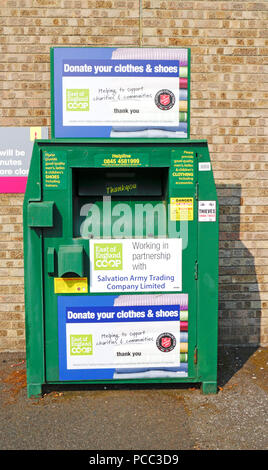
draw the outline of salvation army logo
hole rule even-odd
[[[162,110],[168,110],[172,108],[174,106],[175,102],[175,96],[170,90],[164,89],[157,92],[157,94],[155,96],[155,103],[158,108]]]
[[[170,333],[166,333],[166,332],[159,335],[156,341],[156,344],[159,350],[163,352],[168,352],[172,351],[175,347],[176,345],[176,341],[175,336]]]

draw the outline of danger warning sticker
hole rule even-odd
[[[193,198],[170,198],[170,217],[171,221],[174,221],[193,220],[194,211],[193,210]]]

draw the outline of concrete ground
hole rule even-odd
[[[26,393],[26,371],[24,354],[0,354],[0,450],[7,450],[165,450],[268,450],[268,348],[258,348],[229,348],[219,350],[219,389],[217,395],[203,395],[197,386],[160,385],[152,387],[113,388],[104,390],[91,390],[83,388],[49,390],[43,397],[28,399]]]

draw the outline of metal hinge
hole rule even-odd
[[[194,352],[194,364],[196,365],[197,364],[198,352],[197,347],[195,347]]]
[[[198,200],[199,189],[199,185],[197,181],[196,183],[195,196],[196,201],[197,200]]]
[[[198,278],[198,263],[199,262],[195,261],[195,266],[194,277],[196,281]]]

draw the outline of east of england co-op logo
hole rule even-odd
[[[123,254],[122,243],[94,243],[94,270],[123,270]]]
[[[158,108],[162,110],[168,110],[172,108],[174,106],[175,102],[175,97],[174,93],[167,89],[163,89],[159,91],[158,91],[155,96],[155,103]]]
[[[66,92],[66,111],[89,111],[89,89],[67,89]]]

